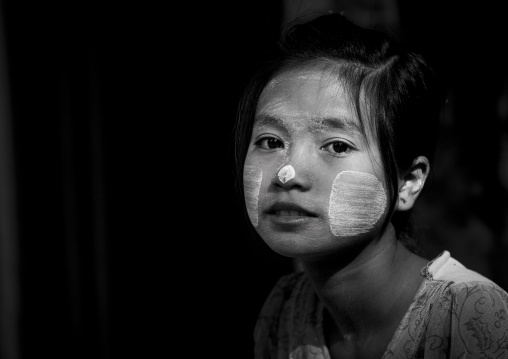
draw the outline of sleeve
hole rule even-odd
[[[494,283],[488,282],[466,282],[452,285],[451,327],[450,350],[450,358],[508,358],[508,294]]]
[[[284,355],[284,350],[289,350],[289,339],[287,334],[283,330],[284,326],[280,323],[285,321],[285,314],[289,309],[287,305],[288,299],[300,276],[299,274],[290,274],[280,278],[265,301],[260,312],[254,331],[254,358],[257,359],[277,358],[281,355],[287,357],[289,355]]]

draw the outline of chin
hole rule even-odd
[[[266,234],[264,235],[261,231],[260,236],[273,251],[283,256],[293,258],[306,258],[323,256],[327,256],[341,252],[351,246],[354,241],[354,238],[344,237],[335,237],[328,232],[326,236],[315,234],[316,235],[301,234],[303,233]]]
[[[267,245],[275,252],[285,257],[305,259],[306,258],[328,257],[339,255],[347,255],[361,250],[372,241],[372,233],[366,233],[349,236],[336,236],[331,233],[330,229],[321,227],[297,231],[288,231],[284,232],[278,231],[274,231],[268,226],[261,224],[257,229],[258,233]]]

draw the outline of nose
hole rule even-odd
[[[285,160],[276,170],[272,179],[272,183],[277,187],[281,189],[298,189],[302,191],[306,191],[310,189],[312,184],[312,162],[312,144],[302,143],[298,143],[290,147]]]
[[[285,164],[280,167],[275,175],[272,180],[272,183],[276,186],[280,188],[289,189],[298,189],[304,191],[310,189],[311,181],[307,177],[302,167],[294,167],[290,164]]]
[[[279,180],[283,185],[294,178],[296,173],[292,165],[286,165],[279,170],[277,174]]]
[[[298,189],[302,191],[306,191],[310,189],[311,185],[311,182],[309,170],[306,165],[305,167],[299,163],[294,166],[291,163],[287,162],[280,166],[272,179],[272,183],[276,186],[280,188],[289,189]]]

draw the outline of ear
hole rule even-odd
[[[430,170],[430,165],[428,159],[423,156],[418,156],[413,162],[411,167],[403,176],[401,180],[399,180],[399,189],[396,210],[401,211],[406,211],[411,209],[414,205],[420,193],[421,193]]]

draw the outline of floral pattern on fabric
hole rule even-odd
[[[495,284],[488,282],[449,283],[441,281],[425,281],[415,300],[406,314],[394,336],[383,358],[508,358],[508,323],[507,318],[508,294]]]
[[[429,277],[425,278],[413,301],[401,322],[385,352],[383,359],[396,358],[422,358],[426,359],[449,358],[508,358],[508,293],[487,279],[456,283],[456,282]],[[296,273],[281,277],[264,304],[254,332],[255,348],[255,358],[292,359],[330,359],[322,330],[322,316],[323,306],[316,295],[310,282],[304,273]]]

